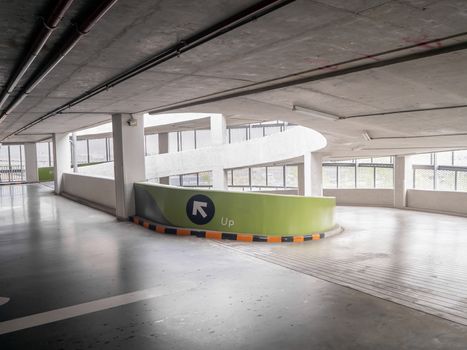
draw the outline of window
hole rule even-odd
[[[430,190],[453,191],[467,191],[466,185],[467,163],[467,150],[431,153],[412,156],[414,189]]]
[[[51,158],[52,150],[52,144],[49,142],[42,142],[36,144],[36,148],[38,167],[49,167],[53,166],[53,163]]]
[[[240,127],[238,128],[230,128],[229,131],[229,143],[232,143],[243,142],[247,140],[247,128],[245,127]]]
[[[76,153],[77,163],[80,164],[88,163],[89,162],[88,153],[88,149],[87,140],[78,140],[76,143]]]
[[[357,159],[338,161],[331,161],[323,163],[323,188],[346,188],[350,189],[355,188],[379,188],[390,189],[394,187],[393,157],[379,157],[377,158]]]
[[[158,144],[158,134],[147,134],[149,135],[145,135],[145,155],[149,156],[158,154],[159,145]]]
[[[182,131],[181,134],[181,148],[178,148],[183,151],[195,149],[195,134],[194,130],[189,130],[191,131]]]
[[[16,182],[25,181],[25,164],[24,145],[2,145],[0,148],[0,182]]]
[[[267,167],[267,185],[270,187],[285,187],[284,184],[284,167],[282,166],[277,166],[273,167]]]
[[[196,143],[196,147],[197,149],[211,146],[211,134],[210,130],[203,129],[201,130],[197,130],[195,131]]]
[[[89,162],[92,163],[104,162],[107,161],[107,146],[105,140],[106,139],[89,139]]]
[[[298,166],[287,166],[285,167],[286,181],[285,186],[289,188],[297,188],[298,186]]]
[[[233,169],[232,174],[232,185],[235,186],[248,186],[250,185],[249,174],[249,168],[243,168],[241,169]]]
[[[266,176],[266,167],[254,167],[256,168],[251,168],[251,186],[262,187],[266,186],[267,185]]]

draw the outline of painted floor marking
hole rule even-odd
[[[160,287],[156,287],[128,293],[101,299],[40,313],[14,319],[6,321],[0,322],[0,335],[42,325],[100,311],[141,301],[169,294],[185,291],[194,285],[189,287],[177,290]]]
[[[11,298],[4,297],[0,297],[0,306],[7,303],[10,299]]]

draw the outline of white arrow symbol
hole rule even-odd
[[[192,216],[196,216],[198,212],[199,212],[204,219],[205,217],[206,219],[207,215],[203,208],[205,208],[209,205],[205,202],[194,201],[193,204]]]

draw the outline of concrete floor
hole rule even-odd
[[[338,208],[339,222],[347,229],[344,233],[329,239],[300,245],[288,244],[280,246],[255,245],[256,253],[251,251],[252,245],[232,245],[194,238],[158,235],[132,223],[118,222],[111,216],[52,194],[49,188],[39,185],[0,186],[0,301],[10,299],[0,307],[0,333],[13,324],[21,330],[0,335],[1,349],[220,349],[393,349],[465,349],[467,345],[467,327],[339,284],[311,276],[309,270],[286,266],[284,258],[343,258],[337,270],[353,279],[358,278],[355,271],[342,272],[342,262],[359,263],[366,253],[368,266],[381,265],[383,256],[407,270],[415,261],[423,276],[428,265],[434,267],[437,278],[452,277],[457,273],[456,288],[467,288],[461,277],[467,262],[465,230],[467,219],[433,214],[374,208]],[[325,270],[323,261],[316,261],[317,269]],[[268,251],[278,257],[266,262]],[[34,321],[42,325],[28,328]],[[465,299],[458,302],[458,306],[465,305]],[[77,308],[69,306],[87,303]]]

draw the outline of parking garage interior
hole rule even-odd
[[[467,53],[467,2],[460,0],[209,0],[200,2],[172,0],[42,0],[0,2],[0,228],[0,349],[387,349],[465,349],[467,345],[467,143],[465,57]]]

